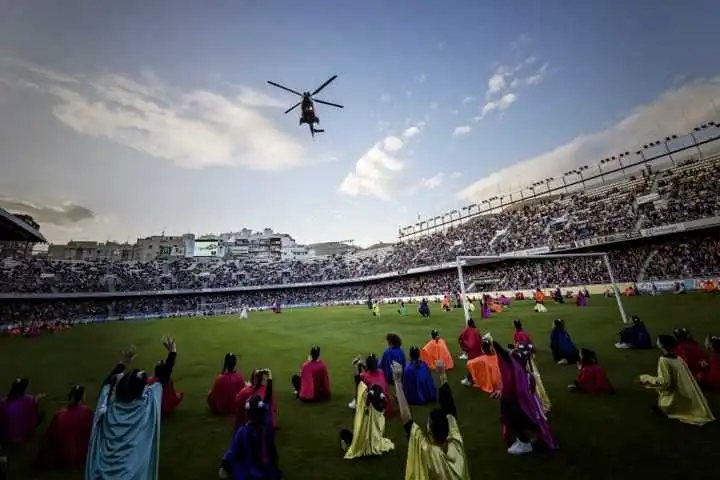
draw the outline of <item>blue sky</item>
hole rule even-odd
[[[670,133],[684,133],[697,124],[717,118],[720,99],[719,54],[715,53],[716,1],[498,1],[288,2],[189,1],[61,2],[7,0],[0,7],[0,206],[35,215],[51,242],[79,239],[134,241],[135,237],[161,233],[205,233],[269,227],[295,236],[301,242],[354,239],[362,245],[395,239],[398,226],[415,222],[417,214],[436,215],[569,169]],[[334,73],[340,77],[317,98],[344,104],[345,110],[317,107],[327,133],[312,140],[293,115],[282,114],[296,99],[265,84],[270,79],[298,89],[312,89]]]

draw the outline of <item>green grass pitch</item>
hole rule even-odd
[[[463,323],[461,310],[443,314],[436,306],[429,321],[414,313],[407,317],[397,317],[392,306],[383,306],[381,318],[372,318],[365,307],[345,307],[287,311],[280,315],[254,312],[246,322],[233,317],[190,318],[86,325],[55,335],[44,335],[37,339],[7,338],[0,340],[0,386],[5,389],[16,375],[28,376],[32,393],[48,393],[42,408],[50,415],[62,404],[71,384],[84,383],[92,406],[101,381],[117,361],[120,349],[128,343],[138,347],[137,365],[148,370],[165,355],[159,339],[164,335],[174,335],[178,344],[178,360],[174,376],[176,388],[186,393],[183,405],[162,427],[160,477],[166,479],[215,479],[219,461],[231,438],[231,418],[209,415],[205,396],[226,352],[230,351],[240,355],[239,365],[245,376],[255,367],[271,367],[276,383],[280,428],[277,439],[281,465],[288,479],[403,479],[407,443],[398,416],[389,420],[385,435],[396,443],[396,451],[382,457],[345,462],[338,440],[338,430],[352,427],[352,411],[346,407],[353,394],[351,359],[355,355],[383,351],[386,332],[400,333],[405,347],[425,344],[433,327],[439,329],[457,355],[457,336]],[[697,428],[654,416],[651,410],[656,395],[632,384],[638,374],[655,372],[657,353],[617,350],[613,347],[620,324],[615,300],[594,296],[589,307],[581,310],[573,305],[550,305],[548,314],[533,314],[531,302],[520,302],[478,325],[502,343],[511,341],[512,320],[520,318],[539,349],[538,364],[553,404],[550,422],[561,449],[552,455],[511,458],[500,439],[499,404],[477,390],[462,387],[459,382],[466,371],[460,361],[449,376],[459,411],[459,417],[472,477],[579,479],[629,478],[633,476],[672,478],[691,473],[698,478],[709,477],[718,444],[718,425]],[[700,295],[643,297],[624,299],[628,313],[640,315],[654,335],[682,326],[689,328],[697,339],[720,332],[716,314],[720,298]],[[576,368],[553,365],[547,343],[553,318],[564,318],[576,345],[595,349],[619,393],[613,397],[586,397],[569,392],[566,387],[574,379]],[[290,378],[298,369],[313,343],[319,344],[330,371],[333,393],[331,404],[307,405],[293,400]],[[30,468],[41,432],[32,442],[10,457],[10,479],[81,479],[80,473],[37,473]],[[417,420],[424,427],[428,408],[413,408]],[[719,399],[709,395],[711,407],[720,414]]]

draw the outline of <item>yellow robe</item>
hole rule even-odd
[[[661,356],[658,361],[658,369],[657,376],[641,375],[638,379],[648,388],[656,389],[658,396],[658,406],[669,418],[678,420],[684,423],[701,426],[715,419],[699,386],[684,361],[677,357],[673,358]]]
[[[404,480],[470,480],[463,439],[454,416],[448,414],[449,428],[449,434],[447,444],[447,452],[428,439],[426,435],[418,425],[413,423],[410,434]]]
[[[545,414],[549,413],[551,409],[551,402],[548,395],[543,383],[539,370],[538,370],[534,359],[531,359],[531,364],[532,372],[535,382],[536,392],[540,400]]]
[[[353,439],[344,457],[346,459],[352,459],[367,456],[380,455],[394,449],[394,445],[392,441],[384,437],[385,423],[385,417],[383,412],[378,412],[374,407],[367,407],[367,396],[368,388],[364,382],[360,382],[357,389],[356,400],[356,407],[353,428]]]

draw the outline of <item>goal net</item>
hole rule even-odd
[[[534,291],[539,287],[544,293],[559,287],[563,296],[570,290],[575,294],[587,288],[594,294],[607,291],[615,298],[620,318],[624,324],[628,321],[612,265],[607,253],[570,253],[566,254],[518,255],[478,256],[458,256],[456,260],[458,278],[465,317],[466,321],[470,319],[469,297],[480,296],[486,293],[497,295],[503,294],[509,298],[515,298],[516,292],[521,292],[527,298],[531,298]]]

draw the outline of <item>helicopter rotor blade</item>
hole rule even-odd
[[[267,81],[267,83],[275,87],[286,91],[302,97],[303,95],[300,93],[294,90],[279,84],[271,81]]]
[[[337,104],[321,100],[317,99],[313,99],[314,102],[326,105],[332,106],[338,108],[344,108],[344,106],[342,105]]]
[[[322,90],[337,78],[337,75],[334,75],[331,77],[324,83],[314,91],[310,95],[313,96],[320,92]]]
[[[301,102],[299,102],[297,103],[288,109],[284,112],[286,114],[292,111],[300,105],[301,105]]]

